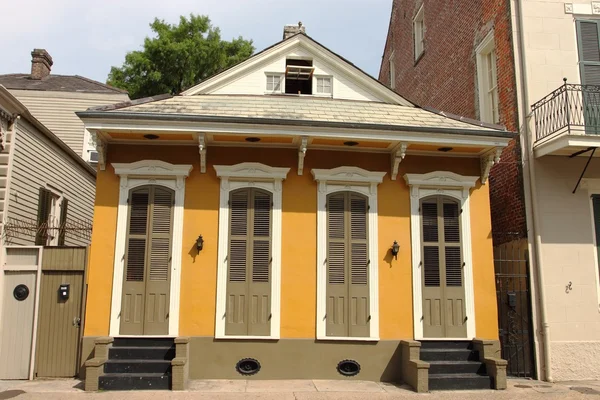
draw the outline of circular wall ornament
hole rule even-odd
[[[14,298],[18,301],[23,301],[28,298],[29,294],[29,288],[25,285],[23,284],[19,284],[14,288],[13,293]]]
[[[339,362],[337,366],[337,370],[340,374],[348,377],[355,376],[359,373],[361,369],[360,365],[357,361],[353,360],[343,360]]]
[[[254,375],[260,371],[261,366],[258,360],[250,358],[240,359],[236,365],[236,369],[240,374],[245,375]]]

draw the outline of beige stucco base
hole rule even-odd
[[[559,381],[582,380],[596,380],[600,379],[600,341],[595,342],[551,342],[552,367],[553,381]]]

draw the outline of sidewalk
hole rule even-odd
[[[171,399],[205,399],[228,400],[246,399],[285,400],[346,400],[371,399],[375,400],[420,399],[436,400],[471,399],[501,400],[508,399],[577,399],[600,400],[600,381],[565,382],[556,384],[520,379],[509,379],[509,389],[502,391],[444,391],[425,394],[418,394],[403,386],[397,386],[389,384],[363,381],[324,380],[266,381],[253,380],[249,381],[241,380],[230,381],[222,380],[199,380],[191,382],[189,391],[183,392],[152,391],[87,393],[82,391],[81,381],[68,379],[58,380],[12,381],[0,381],[0,400],[15,399],[19,400],[32,399],[57,400],[82,399],[138,400]]]

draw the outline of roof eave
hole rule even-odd
[[[139,113],[120,111],[116,112],[84,111],[75,114],[83,120],[90,119],[152,121],[195,122],[216,123],[245,124],[270,125],[348,129],[355,129],[428,133],[436,133],[497,138],[509,140],[517,136],[516,134],[508,131],[498,131],[479,129],[467,129],[436,127],[429,127],[398,125],[374,124],[305,120],[246,117],[215,116],[205,115],[183,114]]]

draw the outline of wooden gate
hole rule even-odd
[[[80,346],[85,299],[85,275],[87,259],[87,249],[80,247],[46,247],[43,252],[41,276],[39,314],[38,321],[36,361],[35,366],[35,377],[72,377],[78,374],[80,351]]]

